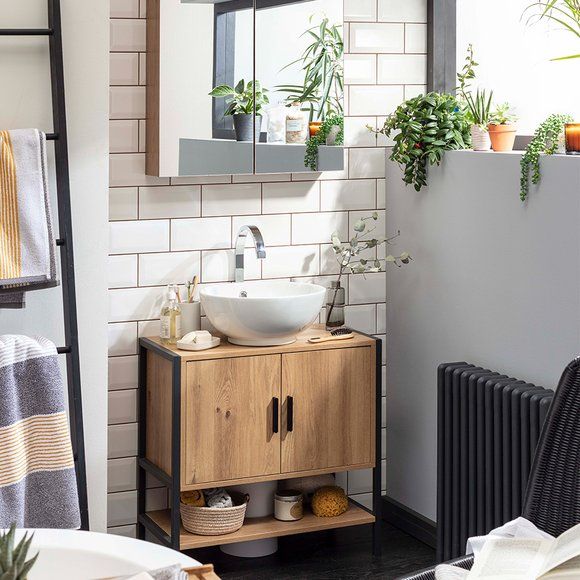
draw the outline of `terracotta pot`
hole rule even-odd
[[[497,152],[508,151],[513,150],[517,128],[515,124],[505,124],[501,125],[493,124],[489,124],[488,128],[492,149]]]
[[[470,131],[471,131],[472,145],[472,149],[475,151],[487,151],[491,148],[491,144],[490,137],[488,130],[477,125],[472,125]]]

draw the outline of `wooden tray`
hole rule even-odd
[[[184,571],[188,573],[190,580],[220,580],[220,578],[215,574],[213,564],[208,564],[206,565],[184,569]]]

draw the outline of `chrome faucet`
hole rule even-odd
[[[263,237],[258,227],[245,225],[240,228],[237,236],[235,248],[235,282],[244,282],[244,252],[248,234],[251,234],[254,240],[257,259],[265,259],[266,255]]]

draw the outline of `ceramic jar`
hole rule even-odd
[[[472,125],[470,131],[471,131],[472,145],[472,149],[475,151],[489,151],[491,147],[491,142],[490,138],[489,133],[486,127],[482,127],[478,125]]]
[[[303,494],[294,490],[281,490],[276,493],[275,498],[275,518],[281,521],[296,521],[302,519],[303,515]]]

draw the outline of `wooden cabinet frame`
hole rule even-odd
[[[157,339],[141,338],[139,353],[139,433],[138,454],[138,537],[144,539],[146,530],[166,546],[179,550],[341,527],[366,524],[373,524],[373,553],[378,554],[380,550],[381,494],[381,399],[382,395],[381,374],[382,348],[381,340],[358,332],[354,339],[347,343],[324,343],[314,346],[303,340],[288,346],[259,348],[224,346],[228,350],[226,355],[218,348],[202,353],[186,353],[161,345]],[[278,473],[240,479],[190,485],[184,479],[185,452],[183,444],[185,429],[185,416],[182,406],[185,401],[187,366],[192,360],[213,360],[238,356],[256,356],[276,354],[308,352],[361,347],[368,347],[371,358],[371,378],[374,383],[374,397],[371,401],[374,418],[371,425],[370,450],[371,462],[288,473]],[[180,527],[180,492],[189,489],[201,489],[216,485],[233,485],[365,468],[373,468],[372,510],[351,499],[351,510],[338,518],[305,518],[304,522],[257,521],[228,536],[208,537],[189,534]],[[147,512],[145,503],[147,474],[152,475],[169,489],[169,509],[161,512]],[[283,401],[280,403],[280,432],[285,424]]]

